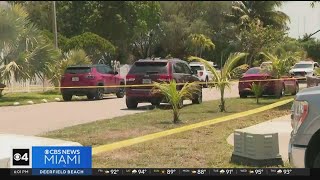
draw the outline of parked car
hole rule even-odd
[[[5,84],[0,83],[0,98],[2,94],[2,92],[6,86]]]
[[[293,79],[285,78],[278,80],[262,81],[260,80],[263,80],[274,79],[270,73],[264,70],[259,67],[255,67],[247,70],[239,81],[238,86],[240,98],[245,98],[250,95],[254,95],[254,94],[251,88],[252,88],[252,83],[255,82],[260,82],[263,87],[263,95],[274,95],[278,97],[279,98],[283,96],[287,93],[294,95],[299,91],[299,85],[296,79]]]
[[[320,113],[319,109],[320,95],[320,86],[315,86],[317,87],[306,88],[302,90],[296,95],[295,100],[292,107],[291,122],[292,129],[291,136],[289,146],[289,160],[291,165],[298,168],[320,168],[320,144],[319,146],[320,138]]]
[[[105,86],[125,85],[124,79],[117,73],[119,72],[114,72],[110,66],[102,64],[98,64],[96,65],[90,65],[80,66],[82,65],[72,66],[68,67],[65,72],[61,79],[61,93],[65,101],[70,101],[73,95],[82,96],[80,95],[85,95],[88,99],[92,100],[96,99],[97,100],[103,99],[104,93],[115,93],[118,98],[124,97],[124,87],[108,88],[103,87],[101,88],[62,88],[65,87],[70,87]]]
[[[147,59],[136,61],[131,68],[126,77],[126,81],[127,85],[138,85],[142,84],[151,85],[152,82],[169,82],[170,80],[174,80],[178,83],[193,82],[199,82],[200,80],[192,71],[189,65],[185,61],[178,59]],[[142,87],[126,87],[126,104],[129,109],[137,108],[138,103],[149,102],[153,105],[157,106],[162,102],[166,102],[166,99],[161,95],[151,93],[152,86],[146,86]],[[193,103],[198,104],[202,102],[202,91],[199,93],[194,95]],[[184,85],[180,85],[176,88],[181,89]]]
[[[270,61],[265,61],[267,62],[262,62],[260,66],[260,68],[263,68],[261,69],[266,68],[267,68],[267,67],[272,65],[272,62]]]
[[[292,76],[297,78],[301,78],[305,79],[307,75],[308,76],[314,76],[315,74],[314,69],[320,66],[319,65],[317,62],[311,61],[300,61],[300,62],[295,64],[291,70],[289,72]]]
[[[198,77],[199,78],[201,82],[205,82],[205,84],[203,84],[203,87],[208,87],[208,82],[213,80],[213,75],[211,71],[209,70],[207,70],[206,66],[201,63],[197,62],[192,62],[189,64],[193,72],[195,72]]]

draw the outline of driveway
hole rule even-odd
[[[120,99],[113,97],[108,97],[103,100],[97,101],[83,101],[61,102],[55,102],[44,104],[40,104],[21,106],[0,107],[0,124],[1,122],[0,131],[2,133],[10,133],[28,135],[35,135],[50,131],[59,129],[70,126],[106,119],[132,114],[144,112],[151,107],[149,103],[139,104],[138,110],[127,110],[124,97]],[[220,98],[220,92],[216,89],[205,88],[207,89],[203,89],[203,100],[206,101],[218,99]],[[237,83],[235,82],[231,85],[231,89],[225,92],[225,97],[239,97],[238,92]],[[192,103],[185,100],[185,104]]]

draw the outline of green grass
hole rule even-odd
[[[206,127],[200,128],[185,132],[161,138],[135,145],[104,153],[94,156],[93,163],[94,167],[244,167],[229,163],[233,147],[226,142],[227,137],[236,129],[244,128],[280,116],[290,114],[291,102],[289,104],[264,112],[246,117],[233,120]],[[46,133],[41,136],[63,139],[79,142],[83,145],[90,145],[95,146],[132,138],[152,133],[187,125],[256,108],[279,101],[280,99],[265,98],[261,98],[261,103],[257,104],[254,98],[241,99],[237,98],[231,98],[226,100],[227,112],[221,113],[218,108],[219,100],[211,101],[198,105],[185,106],[181,111],[181,117],[182,123],[178,124],[173,124],[171,110],[164,106],[160,109],[156,109],[143,113],[128,115],[111,119],[98,121],[66,128],[59,130]],[[280,100],[293,97],[288,96]]]
[[[42,99],[46,99],[49,102],[53,102],[55,98],[62,98],[59,92],[57,91],[47,91],[45,92],[39,92],[21,93],[9,93],[5,94],[1,97],[0,98],[0,106],[13,106],[14,101],[15,102],[19,102],[21,106],[22,105],[26,105],[28,101],[32,101],[36,104],[38,103],[42,103],[41,101]]]

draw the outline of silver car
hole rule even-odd
[[[319,109],[320,103],[320,86],[315,86],[317,87],[307,88],[302,90],[297,94],[294,102],[292,107],[291,124],[293,129],[291,135],[289,146],[289,160],[291,165],[298,168],[320,168],[320,113]]]

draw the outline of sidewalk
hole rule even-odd
[[[247,130],[251,132],[253,131],[257,132],[270,133],[278,132],[279,144],[279,151],[282,158],[284,162],[288,160],[288,147],[290,138],[290,134],[292,129],[291,126],[291,122],[290,115],[286,115],[286,116],[279,117],[259,124],[245,128],[242,130]],[[228,144],[229,144],[233,146],[234,142],[234,137],[232,133],[227,139]]]

